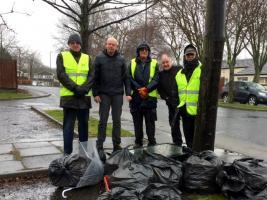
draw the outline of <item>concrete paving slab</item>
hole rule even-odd
[[[0,164],[0,175],[2,174],[11,173],[15,173],[19,171],[24,170],[24,168],[21,162],[19,161],[1,161]]]
[[[0,147],[0,154],[6,154],[11,152],[13,147],[12,144],[1,144]]]
[[[60,141],[51,141],[50,143],[55,146],[59,147],[63,147],[63,141],[62,140]]]
[[[232,163],[234,160],[243,158],[244,156],[244,155],[234,152],[230,152],[226,150],[222,149],[215,148],[214,151],[214,152],[219,158],[228,163]]]
[[[61,152],[55,147],[51,145],[52,146],[46,147],[35,148],[19,149],[21,157],[33,156],[42,155],[56,154],[60,154]]]
[[[43,168],[48,168],[51,161],[53,161],[53,160],[61,157],[63,155],[61,154],[53,154],[51,155],[34,156],[26,157],[25,156],[22,160],[23,165],[28,169]]]
[[[9,154],[3,154],[1,155],[0,156],[0,162],[3,161],[9,161],[14,160],[14,159],[13,155]]]
[[[52,145],[48,142],[34,142],[28,143],[30,142],[27,142],[23,143],[16,143],[14,144],[15,148],[21,149],[26,148],[32,148],[41,147],[50,146]]]

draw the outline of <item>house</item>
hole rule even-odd
[[[250,81],[254,81],[253,80],[255,72],[254,64],[252,59],[241,59],[243,60],[238,60],[236,61],[236,65],[234,71],[234,80]],[[224,83],[227,83],[229,80],[229,75],[230,71],[228,66],[226,62],[224,61],[223,60],[221,71],[221,79],[224,79]],[[267,88],[267,64],[265,64],[261,73],[259,81],[260,84]]]
[[[58,86],[59,84],[58,80],[56,78],[55,74],[51,73],[52,72],[43,71],[41,72],[35,73],[33,76],[33,85],[42,86]]]

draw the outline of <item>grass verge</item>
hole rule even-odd
[[[89,122],[89,137],[95,137],[97,136],[98,128],[98,120],[92,117],[90,117]],[[63,122],[63,111],[61,110],[45,110],[44,112],[49,115],[53,118],[61,122]],[[133,135],[132,133],[124,129],[121,129],[121,137],[132,137]],[[108,123],[106,133],[107,131],[107,136],[111,136],[112,134],[112,124]],[[75,129],[78,130],[77,126],[77,122],[75,125]]]
[[[265,105],[257,105],[255,106],[247,104],[243,104],[235,102],[233,103],[224,103],[223,101],[219,100],[218,105],[220,107],[235,109],[245,110],[262,111],[267,111],[267,106]]]
[[[27,98],[32,96],[28,91],[19,89],[15,90],[5,90],[1,89],[0,92],[0,100],[5,100],[16,99],[20,99]]]

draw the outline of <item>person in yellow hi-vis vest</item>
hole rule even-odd
[[[148,145],[156,145],[155,132],[155,122],[157,119],[156,106],[157,108],[157,93],[156,89],[159,81],[158,74],[158,64],[156,60],[150,57],[150,49],[149,45],[144,42],[137,47],[136,54],[137,54],[136,58],[132,59],[128,68],[128,76],[130,77],[132,94],[132,99],[130,102],[130,111],[132,115],[133,119],[135,135],[135,148],[143,146],[143,117],[145,120],[146,132],[148,139]]]
[[[78,119],[78,123],[79,141],[83,142],[88,140],[88,130],[89,110],[91,107],[91,89],[93,85],[94,81],[94,73],[93,68],[91,64],[91,60],[90,56],[86,54],[81,52],[81,48],[82,42],[80,36],[77,34],[73,34],[69,36],[68,42],[69,50],[61,52],[57,57],[57,77],[61,84],[60,89],[60,105],[63,109],[63,130],[64,150],[64,154],[67,155],[71,154],[73,150],[73,142],[74,126],[76,118]]]
[[[179,109],[179,113],[182,118],[183,126],[183,130],[187,146],[187,147],[192,148],[193,142],[195,125],[195,121],[198,109],[198,101],[200,84],[201,70],[201,64],[199,60],[196,48],[191,44],[190,44],[185,47],[184,52],[184,68],[179,71],[176,76],[176,83],[177,81],[179,99],[180,101],[177,107]]]

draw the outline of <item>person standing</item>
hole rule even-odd
[[[131,100],[130,91],[130,84],[129,80],[127,76],[127,67],[124,58],[119,54],[118,49],[118,43],[116,39],[111,37],[106,40],[105,50],[99,54],[96,58],[94,62],[95,76],[95,84],[93,88],[93,93],[95,101],[100,104],[99,110],[100,122],[99,120],[97,141],[96,143],[98,151],[103,151],[103,144],[105,140],[106,136],[106,128],[109,115],[110,107],[112,111],[113,128],[112,133],[113,151],[121,150],[121,119],[123,100],[124,89],[125,87],[126,97],[129,102]]]
[[[137,54],[136,58],[132,59],[129,66],[128,73],[131,82],[132,96],[132,101],[130,101],[130,111],[132,115],[133,119],[135,135],[135,148],[143,146],[143,117],[145,120],[146,128],[146,132],[148,139],[148,145],[156,145],[155,132],[155,122],[157,119],[157,115],[156,111],[157,105],[157,92],[156,90],[158,82],[158,65],[156,59],[151,59],[150,54],[150,48],[147,43],[143,42],[137,47],[136,54]]]
[[[160,95],[161,98],[165,100],[167,107],[168,105],[169,119],[169,123],[171,127],[171,133],[173,142],[175,145],[182,146],[182,137],[180,129],[180,117],[178,113],[176,113],[178,104],[179,104],[178,89],[175,78],[178,72],[178,71],[183,68],[180,66],[176,66],[172,65],[172,61],[170,57],[167,53],[163,53],[160,60],[162,71],[159,72],[159,78],[158,91]]]
[[[67,155],[71,154],[73,150],[73,140],[74,128],[76,117],[78,120],[78,125],[79,141],[81,142],[88,141],[88,130],[89,110],[91,107],[91,92],[89,92],[93,85],[94,79],[94,72],[91,64],[91,60],[90,56],[86,54],[81,52],[81,46],[82,44],[80,36],[77,34],[73,34],[69,36],[68,42],[69,49],[68,51],[64,51],[58,54],[56,62],[57,66],[57,77],[61,84],[60,91],[60,105],[63,109],[63,130],[64,150],[64,154]]]
[[[192,148],[194,135],[195,123],[198,107],[198,101],[200,84],[201,70],[201,64],[199,60],[196,48],[191,44],[190,44],[185,47],[184,52],[184,68],[179,71],[176,76],[176,80],[178,88],[179,99],[180,101],[178,106],[179,112],[182,118],[183,124],[183,129],[187,147]]]

